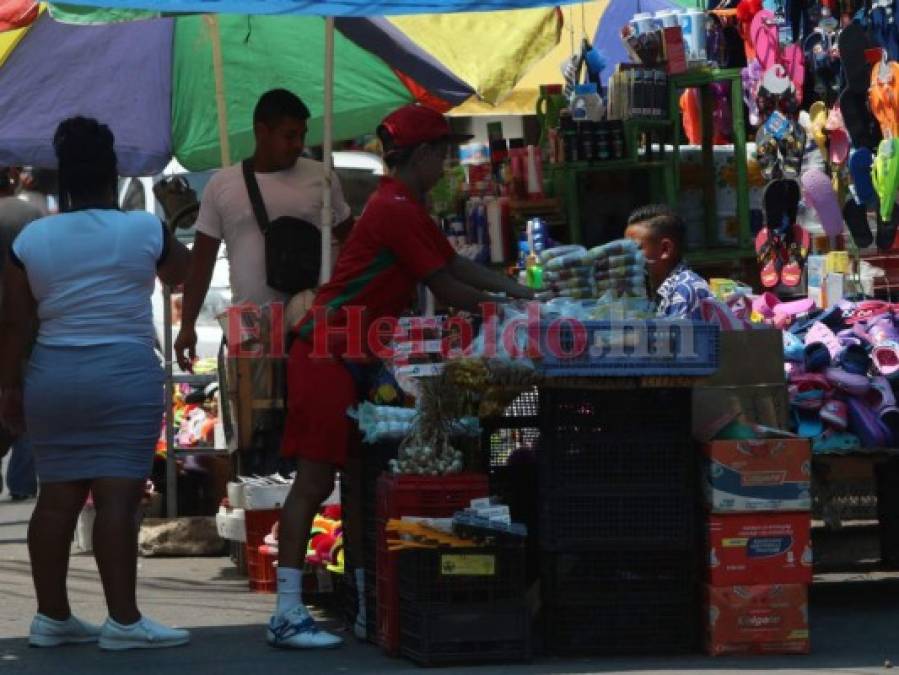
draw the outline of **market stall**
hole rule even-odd
[[[507,139],[501,124],[447,161],[444,181],[432,192],[432,213],[458,254],[508,272],[535,291],[535,303],[476,320],[424,298],[394,329],[382,380],[350,414],[365,437],[361,499],[365,505],[365,558],[345,560],[337,492],[317,518],[305,558],[315,590],[328,591],[336,577],[352,587],[351,569],[365,570],[365,608],[350,589],[348,616],[367,619],[361,631],[387,651],[425,665],[529,659],[534,654],[674,653],[704,648],[711,654],[809,653],[808,587],[812,580],[811,511],[828,486],[840,481],[838,456],[890,458],[899,428],[899,415],[891,378],[899,374],[899,338],[892,306],[878,272],[862,252],[876,242],[880,260],[891,260],[898,174],[889,105],[882,96],[894,66],[851,24],[842,29],[822,7],[817,28],[791,43],[782,17],[745,2],[737,9],[641,12],[616,27],[631,63],[611,63],[586,38],[575,49],[561,84],[545,84],[538,95],[536,132]],[[256,592],[274,591],[278,516],[290,482],[276,476],[232,480],[216,521]],[[673,316],[659,310],[650,268],[656,262],[625,229],[630,211],[651,202],[667,204],[686,219],[686,257],[715,272],[689,309]],[[277,399],[277,368],[260,378],[233,365],[227,387],[239,402],[238,434],[255,425],[255,411]],[[216,63],[218,46],[211,54],[218,127],[206,130],[224,165],[230,161],[227,86]],[[332,121],[334,62],[326,56],[322,124],[326,163]],[[890,498],[880,500],[886,559],[895,525]],[[88,5],[169,10],[168,2],[98,0]],[[291,6],[291,11],[358,13],[361,7]],[[897,473],[887,461],[877,475],[885,497]],[[323,46],[329,55],[336,35],[329,20]],[[261,13],[285,8],[274,0],[256,3]],[[834,40],[841,45],[842,71],[835,66]],[[836,114],[834,92],[845,85]],[[881,124],[887,140],[874,145]],[[392,11],[390,3],[363,11]]]

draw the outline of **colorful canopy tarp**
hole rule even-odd
[[[51,138],[58,120],[73,114],[92,115],[110,124],[119,142],[120,171],[125,175],[146,175],[160,171],[173,154],[186,169],[197,170],[221,166],[221,159],[210,39],[201,16],[185,16],[117,24],[76,26],[59,23],[45,14],[29,30],[0,34],[0,50],[7,45],[5,63],[0,52],[0,109],[10,112],[0,117],[0,164],[53,165]],[[228,138],[232,162],[252,152],[252,108],[261,93],[278,85],[299,92],[311,109],[309,144],[322,142],[324,27],[320,17],[219,16]],[[372,53],[338,31],[336,35],[336,77],[333,118],[335,138],[348,138],[372,132],[375,122],[388,111],[413,99],[413,91],[423,96],[432,94],[415,77],[420,76],[435,87],[441,100],[453,106],[471,96],[475,91],[413,44],[405,49],[405,63],[413,74],[397,72]],[[529,41],[537,51],[554,42],[558,27],[553,10],[540,10],[518,37],[522,43]],[[353,29],[374,41],[390,42],[370,19],[346,19]],[[515,82],[506,78],[508,84],[495,87],[497,95]],[[484,64],[484,74],[493,72]]]
[[[542,7],[561,3],[542,0],[317,0],[80,0],[76,4],[86,7],[120,9],[138,9],[163,13],[202,13],[270,15],[304,15],[340,17],[347,16],[397,16],[415,14],[428,14],[470,12],[481,12]]]

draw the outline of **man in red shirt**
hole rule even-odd
[[[342,639],[318,629],[303,604],[301,596],[303,558],[313,518],[333,489],[335,470],[344,467],[354,430],[345,412],[360,399],[353,374],[359,362],[366,360],[368,328],[379,319],[397,317],[408,306],[418,283],[423,283],[446,305],[478,313],[481,303],[497,300],[486,292],[500,292],[517,299],[531,299],[533,291],[457,255],[426,210],[426,194],[440,180],[449,144],[469,139],[454,135],[441,114],[419,105],[408,105],[390,114],[377,129],[390,175],[383,179],[341,250],[331,281],[318,291],[312,308],[296,327],[288,361],[288,414],[282,447],[283,455],[297,458],[297,477],[283,508],[279,530],[278,604],[266,636],[273,646],[293,648],[337,647]],[[349,550],[354,560],[361,560],[361,518],[352,518],[351,513],[362,514],[359,509],[344,509]]]

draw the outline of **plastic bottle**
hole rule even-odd
[[[527,195],[527,150],[525,146],[524,140],[519,138],[509,140],[509,152],[512,176],[512,188],[509,195],[514,199],[524,199]]]
[[[538,148],[532,145],[526,147],[527,159],[527,194],[529,199],[541,199],[544,197],[543,188],[543,176],[541,154]]]
[[[584,83],[576,86],[574,95],[571,104],[571,113],[574,120],[579,122],[588,121],[598,122],[602,120],[603,116],[603,103],[602,99],[599,95],[596,83]]]
[[[488,197],[486,200],[486,211],[489,241],[489,258],[491,263],[502,263],[505,259],[505,246],[501,202],[495,198]]]

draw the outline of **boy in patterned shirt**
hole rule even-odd
[[[660,203],[637,208],[629,218],[624,236],[638,243],[645,257],[651,285],[657,299],[657,312],[659,316],[669,318],[700,319],[700,306],[703,299],[713,297],[706,281],[690,269],[683,260],[686,238],[685,222],[669,207]]]

